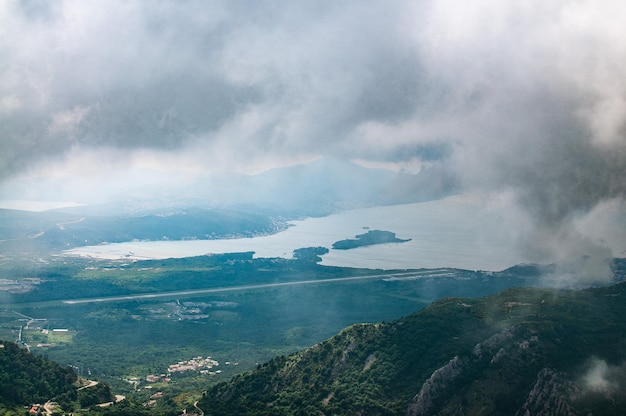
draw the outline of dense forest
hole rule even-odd
[[[7,408],[20,407],[25,404],[40,403],[53,399],[66,408],[72,408],[69,404],[77,399],[77,392],[76,383],[78,378],[72,369],[63,367],[49,360],[33,354],[13,343],[0,340],[0,409]]]

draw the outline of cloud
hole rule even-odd
[[[511,189],[534,220],[534,227],[527,232],[521,247],[537,261],[556,259],[567,263],[560,272],[564,275],[582,274],[589,279],[605,279],[611,276],[607,260],[613,255],[607,246],[593,242],[573,229],[573,223],[600,203],[613,199],[624,200],[626,185],[623,178],[626,168],[625,114],[622,107],[626,91],[621,73],[626,52],[623,27],[619,23],[619,16],[625,16],[626,8],[617,2],[603,2],[599,8],[588,2],[565,2],[545,4],[530,2],[514,6],[484,1],[449,13],[452,4],[437,2],[443,21],[426,30],[430,35],[423,38],[432,59],[425,60],[434,68],[444,68],[440,78],[456,88],[454,93],[460,105],[447,107],[454,112],[452,131],[446,136],[456,138],[453,156],[447,161],[463,180],[466,188]]]
[[[623,391],[624,382],[626,381],[624,369],[625,371],[624,363],[618,366],[610,365],[606,361],[593,356],[587,363],[587,369],[580,379],[581,391],[584,394],[600,394],[608,398]]]
[[[536,221],[523,246],[559,254],[564,239],[574,239],[572,251],[577,257],[586,243],[571,230],[578,218],[607,200],[625,200],[626,146],[626,26],[626,4],[617,0],[508,3],[483,0],[462,4],[452,0],[369,2],[290,2],[279,5],[263,1],[184,2],[166,1],[49,2],[9,0],[0,4],[0,56],[0,179],[6,183],[19,175],[44,176],[67,165],[84,167],[94,153],[103,155],[89,169],[133,168],[150,154],[171,170],[230,170],[253,171],[328,155],[398,166],[429,166],[470,190],[515,192],[519,202]]]
[[[4,83],[2,90],[3,146],[15,149],[2,159],[3,177],[43,157],[60,155],[77,142],[86,147],[163,148],[175,151],[193,143],[208,147],[217,141],[229,141],[236,149],[242,141],[260,153],[321,154],[334,153],[335,144],[365,121],[395,122],[410,117],[427,89],[420,65],[419,51],[405,32],[407,28],[397,23],[406,8],[402,3],[369,5],[321,3],[313,5],[298,2],[279,8],[265,2],[217,2],[209,6],[201,2],[189,2],[183,7],[174,2],[113,2],[89,4],[68,0],[44,6],[36,2],[9,2],[4,5],[1,16],[9,34],[0,45],[10,64],[1,70]],[[254,130],[237,137],[222,138],[218,133],[231,123],[251,115],[263,121]],[[58,129],[58,119],[79,108],[86,114],[69,133]]]
[[[464,146],[481,149],[500,141],[503,152],[511,144],[535,144],[526,135],[545,136],[546,130],[577,122],[587,127],[593,141],[613,144],[623,125],[624,86],[618,61],[625,51],[617,18],[622,7],[616,2],[603,9],[595,4],[561,2],[543,5],[540,1],[508,6],[484,0],[463,7],[450,2],[318,3],[311,5],[297,1],[279,8],[267,2],[187,2],[184,7],[175,2],[83,2],[68,0],[52,3],[6,1],[0,15],[8,30],[0,46],[9,63],[2,70],[3,147],[11,143],[16,150],[4,158],[2,166],[20,169],[13,159],[27,161],[64,152],[73,145],[179,149],[193,143],[201,147],[217,141],[244,143],[257,153],[334,154],[375,159],[376,149],[396,144],[400,147],[454,145],[462,156]],[[258,122],[253,129],[226,138],[219,134],[232,123],[253,118]],[[74,122],[70,131],[59,130],[58,120],[80,110],[84,116]],[[390,134],[361,139],[373,126]],[[404,158],[405,151],[385,152],[386,157]],[[405,137],[400,144],[394,135]]]

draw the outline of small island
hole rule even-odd
[[[397,239],[395,233],[387,231],[375,230],[369,230],[367,233],[356,235],[354,239],[341,240],[334,243],[331,248],[341,250],[346,250],[365,246],[388,243],[400,243],[409,241],[412,239]]]

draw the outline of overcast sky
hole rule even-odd
[[[105,179],[142,178],[138,172],[155,169],[170,178],[183,178],[207,171],[256,172],[331,155],[414,172],[429,164],[460,177],[465,191],[511,191],[540,224],[558,224],[576,213],[587,212],[606,200],[623,207],[626,181],[626,3],[620,0],[507,2],[488,0],[462,2],[450,0],[416,1],[92,1],[4,0],[0,6],[0,199],[35,198],[46,177],[64,178],[76,188],[98,186],[102,193],[114,186]]]

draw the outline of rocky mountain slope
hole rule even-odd
[[[198,405],[206,414],[223,415],[283,414],[374,415],[402,414],[415,415],[449,414],[554,415],[617,415],[626,412],[626,373],[623,361],[626,356],[626,283],[615,286],[574,291],[543,289],[509,289],[497,295],[479,299],[446,298],[413,315],[389,323],[353,325],[334,337],[302,352],[277,358],[261,366],[257,370],[211,388]]]

